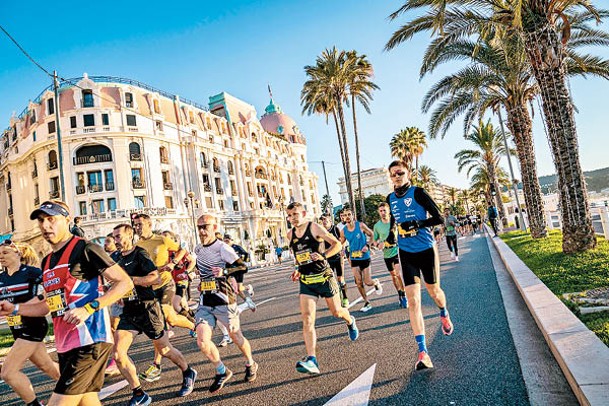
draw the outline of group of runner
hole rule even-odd
[[[57,382],[48,405],[99,405],[98,393],[102,388],[108,360],[112,352],[118,369],[128,382],[133,394],[129,405],[148,405],[153,400],[141,387],[140,379],[151,381],[160,379],[160,357],[166,357],[182,371],[183,377],[177,396],[188,396],[193,390],[198,374],[171,343],[165,325],[187,328],[196,339],[199,349],[215,367],[215,377],[208,391],[218,393],[234,374],[223,362],[217,347],[211,340],[215,325],[222,325],[245,359],[245,381],[251,382],[257,379],[258,368],[249,342],[242,332],[237,297],[244,299],[245,308],[256,310],[250,291],[243,286],[243,273],[248,269],[243,259],[230,244],[230,238],[218,239],[218,220],[212,214],[203,214],[196,222],[200,242],[191,255],[181,247],[172,233],[153,234],[151,218],[143,214],[136,217],[132,224],[119,224],[112,232],[103,248],[71,234],[69,208],[62,201],[46,201],[30,214],[37,222],[43,237],[51,246],[52,252],[43,259],[41,269],[33,267],[37,262],[22,245],[7,241],[0,248],[0,263],[8,269],[1,274],[0,281],[10,287],[1,291],[12,293],[0,297],[0,315],[6,315],[16,341],[9,353],[11,368],[2,368],[2,376],[28,405],[41,405],[28,380],[20,371],[27,358]],[[351,210],[343,210],[341,216],[343,227],[334,226],[329,218],[323,217],[320,224],[306,220],[306,211],[301,203],[292,202],[285,211],[292,227],[286,235],[296,264],[290,278],[298,284],[306,355],[296,363],[296,371],[308,374],[320,374],[316,351],[315,319],[317,298],[323,297],[333,316],[344,321],[349,339],[355,342],[360,334],[355,318],[350,312],[342,258],[348,258],[358,290],[363,300],[362,313],[372,309],[367,296],[366,285],[381,295],[384,287],[371,274],[371,247],[382,249],[385,262],[397,293],[399,306],[408,310],[419,354],[414,368],[419,370],[433,367],[426,344],[420,285],[422,281],[439,309],[443,334],[451,335],[453,328],[444,291],[440,288],[438,252],[431,229],[445,221],[435,203],[425,190],[411,185],[408,164],[395,160],[388,167],[395,190],[379,208],[380,221],[371,229],[355,219]],[[154,363],[140,376],[127,353],[135,336],[142,333],[151,340],[155,351]],[[50,312],[53,321],[59,364],[52,362],[42,343],[47,331],[45,316]],[[199,304],[193,315],[188,307],[188,282],[195,268],[199,278]],[[110,322],[109,307],[118,322]],[[134,245],[134,234],[140,237]]]

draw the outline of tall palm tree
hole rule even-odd
[[[545,119],[548,129],[548,136],[558,174],[561,204],[566,204],[563,209],[563,251],[567,253],[583,251],[596,245],[587,202],[586,186],[579,162],[576,127],[573,115],[573,107],[566,83],[566,76],[571,54],[567,48],[572,29],[591,15],[598,20],[607,13],[595,9],[590,1],[570,0],[525,0],[498,2],[493,0],[408,0],[390,18],[396,18],[406,12],[422,7],[429,7],[429,12],[397,30],[387,44],[389,50],[421,31],[431,31],[439,47],[456,39],[466,38],[473,35],[479,38],[502,31],[512,33],[523,38],[524,48],[534,77],[539,85]],[[592,33],[598,37],[605,34],[598,30],[583,30],[584,35],[574,35],[575,41],[589,45],[605,44],[603,41],[588,41],[584,38],[586,33]],[[593,57],[576,60],[574,65],[591,62],[599,66],[606,66],[606,62]],[[572,11],[582,7],[586,8],[584,12],[578,14]]]
[[[380,89],[371,79],[373,75],[373,69],[371,64],[367,59],[366,55],[358,55],[354,49],[347,53],[345,64],[348,78],[348,92],[350,97],[353,123],[355,145],[356,151],[357,184],[361,220],[366,214],[363,193],[361,182],[360,156],[359,141],[356,113],[356,101],[361,104],[366,112],[370,114],[370,102],[372,99],[372,91]]]
[[[427,142],[425,133],[416,127],[408,127],[395,134],[390,143],[391,155],[406,162],[409,166],[416,178],[418,171],[418,163],[419,157],[427,146]],[[413,169],[413,161],[415,165]]]
[[[466,135],[465,139],[471,142],[475,145],[476,149],[465,149],[458,152],[454,155],[458,162],[458,171],[467,170],[466,174],[469,176],[472,171],[480,167],[484,168],[488,175],[489,181],[497,192],[495,196],[495,200],[496,206],[499,210],[500,217],[505,221],[506,217],[505,207],[501,196],[497,173],[499,166],[499,161],[502,155],[513,152],[506,150],[502,136],[493,126],[489,119],[485,124],[480,120],[479,124],[473,127],[473,131]]]
[[[430,167],[426,165],[421,165],[418,170],[416,178],[417,182],[417,185],[423,188],[428,190],[439,183],[437,176],[436,171]]]

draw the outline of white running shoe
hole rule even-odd
[[[455,256],[455,261],[458,262],[459,262],[459,256]]]
[[[451,251],[451,259],[455,259],[455,255],[454,252]]]
[[[246,302],[239,304],[237,307],[238,313],[240,314],[244,311],[249,309],[249,307],[247,303]]]
[[[254,297],[254,290],[252,285],[250,284],[249,283],[246,287],[246,289],[250,297]]]
[[[250,310],[253,312],[257,311],[256,310],[256,305],[253,300],[249,297],[246,297],[245,300],[245,302]]]
[[[368,302],[364,304],[364,305],[360,310],[360,312],[365,312],[363,313],[370,311],[372,308],[371,304]]]
[[[383,289],[382,285],[379,281],[375,279],[374,282],[375,293],[378,295],[380,295],[383,293]]]

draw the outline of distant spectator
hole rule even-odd
[[[82,218],[80,217],[75,217],[74,220],[74,225],[71,230],[71,233],[76,236],[84,238],[85,236],[84,230],[80,227],[80,222],[81,224]]]
[[[278,262],[281,263],[282,261],[282,257],[283,249],[281,247],[277,246],[275,249],[275,252],[277,256]]]
[[[244,262],[249,262],[250,258],[250,255],[244,248],[233,242],[231,236],[228,234],[224,234],[223,239],[223,241],[227,244],[232,247],[237,254],[243,261]]]

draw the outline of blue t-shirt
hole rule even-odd
[[[425,227],[417,229],[414,233],[407,233],[400,225],[400,223],[417,220],[427,220],[427,210],[420,204],[416,200],[414,195],[417,187],[409,187],[404,196],[400,197],[396,196],[395,192],[391,193],[388,197],[391,213],[395,219],[395,221],[398,226],[398,246],[401,250],[412,253],[420,252],[433,247],[434,241],[433,235],[429,228]]]
[[[362,250],[367,244],[367,238],[365,234],[361,229],[359,221],[356,221],[353,231],[349,231],[348,226],[343,228],[343,232],[345,237],[349,243],[350,250],[349,253],[350,259],[361,260],[370,259],[370,254],[369,250],[362,252]]]

